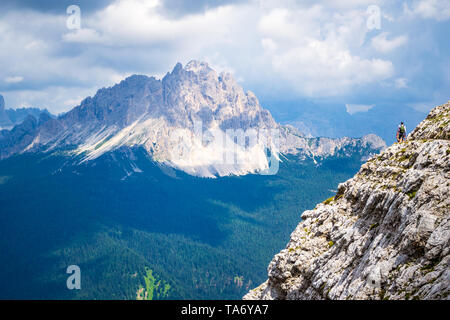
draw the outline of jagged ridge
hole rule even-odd
[[[319,160],[336,154],[347,156],[356,152],[362,157],[366,157],[384,148],[384,141],[373,134],[360,139],[343,138],[339,139],[317,138],[307,138],[294,129],[277,124],[268,110],[261,107],[255,95],[249,91],[245,92],[229,73],[218,74],[204,62],[191,61],[184,67],[179,63],[161,80],[141,75],[132,75],[113,87],[100,89],[95,96],[84,99],[81,104],[56,119],[46,118],[35,120],[31,119],[8,132],[0,133],[0,160],[22,152],[52,152],[58,150],[70,150],[69,155],[83,156],[83,161],[93,160],[108,152],[123,148],[139,147],[145,149],[153,160],[164,163],[193,175],[210,177],[254,173],[269,168],[266,149],[278,157],[279,153],[294,154]],[[279,130],[278,143],[272,139],[262,139],[253,146],[247,148],[234,142],[235,137],[224,134],[230,129],[258,131],[258,138],[263,130]],[[195,133],[201,130],[220,130],[226,143],[217,143],[222,139],[211,139],[206,132],[202,137]],[[232,153],[242,161],[238,163],[224,163],[224,155]],[[203,126],[198,131],[195,124],[199,122]]]

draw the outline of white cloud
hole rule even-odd
[[[10,76],[8,77],[7,77],[3,80],[7,83],[18,83],[22,81],[23,81],[24,78],[21,76]]]
[[[112,67],[99,65],[93,57],[89,48],[77,52],[71,48],[66,48],[61,40],[62,35],[67,32],[64,17],[56,16],[30,11],[18,12],[12,11],[6,13],[0,21],[0,80],[0,93],[8,97],[12,107],[35,103],[36,106],[44,106],[55,112],[66,110],[75,105],[67,105],[64,101],[79,98],[79,93],[92,92],[104,86],[110,85],[123,79],[123,73],[117,71]],[[15,23],[18,21],[27,21],[27,23]],[[11,84],[15,84],[10,92]]]
[[[337,98],[385,86],[401,88],[409,87],[406,78],[399,78],[395,71],[403,65],[398,57],[403,51],[395,49],[412,44],[406,36],[398,33],[403,22],[412,23],[410,19],[399,19],[389,35],[386,31],[370,40],[373,31],[367,29],[367,6],[374,4],[380,6],[383,19],[382,31],[397,13],[385,0],[301,1],[253,0],[243,3],[237,2],[175,17],[163,15],[159,0],[118,0],[102,10],[82,15],[82,30],[68,30],[66,26],[67,15],[64,10],[58,15],[27,11],[5,12],[0,20],[0,91],[18,89],[1,80],[20,75],[27,80],[21,82],[22,90],[8,93],[19,103],[27,101],[43,105],[38,101],[55,103],[50,108],[60,111],[79,99],[77,92],[94,92],[98,88],[111,85],[130,73],[136,73],[162,76],[179,61],[185,63],[192,59],[206,60],[214,69],[232,72],[239,82],[245,81],[245,88],[284,98],[303,96],[315,98]],[[409,69],[401,74],[416,83],[413,72],[419,73],[421,63],[417,63],[417,71]],[[59,95],[64,91],[65,98],[51,99],[51,94]],[[387,58],[384,53],[392,54]]]
[[[395,79],[394,83],[396,88],[407,88],[408,86],[408,79],[404,78],[399,78]]]
[[[76,36],[68,34],[68,40],[75,41],[94,41],[110,45],[130,45],[137,44],[141,46],[151,44],[168,43],[181,46],[186,45],[186,41],[193,41],[189,45],[202,45],[220,42],[228,42],[232,40],[230,30],[240,16],[239,11],[231,5],[214,8],[201,13],[183,16],[178,19],[172,19],[161,14],[159,10],[160,0],[118,0],[90,18],[84,18],[84,23],[90,27]]]
[[[354,104],[346,104],[346,111],[351,115],[361,112],[367,112],[375,106],[375,105]]]
[[[345,93],[356,86],[368,84],[389,78],[394,74],[394,68],[392,62],[384,59],[364,57],[353,52],[359,50],[364,42],[367,31],[365,27],[365,11],[352,10],[337,14],[333,14],[320,5],[316,5],[309,8],[301,8],[297,10],[275,9],[262,17],[259,24],[259,28],[263,39],[262,46],[273,67],[275,72],[280,74],[287,80],[291,82],[300,94],[312,97],[323,96],[331,96]]]
[[[55,86],[51,86],[43,90],[19,90],[9,91],[5,93],[2,93],[9,108],[28,107],[33,107],[46,108],[56,114],[68,110],[77,105],[85,98],[92,95],[96,92],[96,89],[88,89],[81,87],[71,87],[67,88]]]
[[[378,35],[373,38],[372,37],[371,43],[372,47],[376,49],[378,51],[383,53],[387,53],[392,51],[400,47],[405,45],[408,41],[408,37],[404,35],[399,36],[391,39],[386,39],[389,34],[388,32],[383,32]]]
[[[87,28],[84,28],[80,29],[76,29],[63,35],[63,40],[69,42],[90,43],[97,43],[102,41],[102,39],[99,33],[95,30]]]
[[[449,98],[448,95],[443,97],[438,97],[438,95],[434,94],[434,96],[432,100],[419,102],[407,103],[408,106],[420,112],[427,113],[433,109],[434,107],[442,105],[448,102]]]
[[[438,104],[435,104],[435,102],[418,102],[414,103],[407,104],[415,110],[420,112],[427,113]]]
[[[25,49],[28,50],[36,50],[45,47],[45,45],[42,41],[38,41],[34,40],[25,45]]]
[[[411,4],[411,7],[406,3],[403,4],[404,11],[407,15],[412,16],[418,16],[422,18],[429,19],[434,19],[440,21],[446,20],[450,19],[450,2],[447,0],[421,0],[415,1]]]
[[[172,48],[175,61],[187,61],[193,58],[207,60],[214,66],[232,65],[231,61],[237,61],[239,68],[233,67],[236,71],[235,76],[239,79],[251,79],[255,83],[267,81],[257,75],[249,75],[244,73],[259,66],[274,74],[284,82],[283,88],[291,87],[297,94],[311,96],[331,96],[344,93],[357,86],[369,84],[389,78],[395,72],[391,61],[374,57],[366,57],[356,53],[364,43],[367,31],[366,24],[366,8],[368,1],[347,1],[340,5],[337,13],[324,6],[313,3],[305,8],[291,3],[291,7],[281,8],[277,5],[266,2],[266,6],[260,6],[258,2],[253,2],[247,5],[224,5],[201,13],[184,16],[178,19],[172,19],[161,15],[158,9],[159,1],[127,0],[120,0],[89,18],[84,18],[83,23],[88,29],[66,34],[63,40],[76,42],[93,43],[108,46],[137,46],[143,48],[147,46],[166,46]],[[258,52],[253,42],[259,36],[259,46],[263,49]],[[239,50],[239,56],[235,57],[235,51]],[[249,68],[245,63],[255,65]],[[362,9],[353,10],[355,6]]]

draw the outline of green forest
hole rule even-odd
[[[49,154],[23,154],[0,161],[0,260],[2,267],[0,278],[0,299],[239,299],[250,289],[264,281],[267,276],[267,267],[274,254],[284,248],[302,213],[333,195],[337,185],[354,175],[361,165],[360,159],[338,156],[316,164],[311,160],[300,160],[294,156],[283,158],[279,172],[273,176],[252,175],[215,178],[197,178],[153,162],[143,150],[119,150],[87,163],[79,164],[79,160],[62,152]],[[81,290],[68,290],[66,267],[77,264],[81,270]],[[142,172],[132,172],[135,167],[141,168]]]

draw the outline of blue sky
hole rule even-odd
[[[384,1],[368,0],[314,1],[251,0],[247,1],[118,0],[114,1],[18,1],[2,0],[0,7],[0,92],[5,98],[7,107],[31,106],[45,108],[54,113],[66,111],[75,106],[85,97],[94,94],[98,88],[109,86],[134,73],[162,76],[178,62],[185,63],[193,59],[207,61],[215,70],[231,72],[246,90],[251,90],[263,101],[307,101],[319,105],[334,105],[351,115],[370,112],[385,104],[425,114],[431,107],[450,100],[450,40],[450,0]],[[68,29],[66,8],[72,4],[80,5],[81,13],[81,29]],[[380,24],[376,24],[379,11]]]

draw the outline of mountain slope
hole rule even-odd
[[[0,261],[4,262],[0,276],[0,299],[135,299],[140,285],[145,286],[146,267],[154,271],[152,275],[171,285],[168,299],[238,299],[254,285],[263,281],[266,275],[265,267],[273,255],[287,242],[289,232],[297,223],[299,212],[311,208],[317,202],[332,195],[338,184],[352,176],[360,167],[360,157],[324,159],[318,167],[311,159],[301,160],[295,156],[288,156],[280,165],[277,175],[253,175],[222,177],[215,179],[199,178],[151,161],[145,150],[140,148],[119,149],[82,164],[67,154],[24,153],[0,161]],[[82,269],[82,290],[66,290],[66,268],[74,263]],[[241,283],[234,283],[234,277],[241,278]],[[296,190],[304,190],[300,196]]]
[[[58,118],[41,121],[26,134],[3,134],[0,138],[0,160],[22,152],[52,152],[58,150],[72,151],[71,155],[83,155],[83,161],[91,161],[109,152],[123,148],[143,147],[152,159],[197,176],[209,177],[245,174],[259,172],[269,169],[268,152],[278,161],[280,154],[297,154],[302,157],[320,159],[340,153],[342,155],[359,152],[363,158],[378,152],[386,146],[380,137],[372,135],[359,139],[345,139],[307,138],[293,128],[281,126],[274,121],[270,113],[261,107],[255,95],[251,91],[245,92],[229,73],[218,74],[204,62],[191,61],[184,67],[179,63],[161,80],[141,75],[133,75],[113,87],[100,89],[94,97],[87,98],[78,106]]]
[[[395,144],[363,165],[355,177],[339,185],[337,194],[312,210],[303,213],[301,222],[292,234],[287,247],[274,257],[268,268],[268,280],[247,294],[243,299],[448,299],[450,290],[450,145],[450,102],[432,110],[426,119],[420,123],[410,135],[407,143]]]

